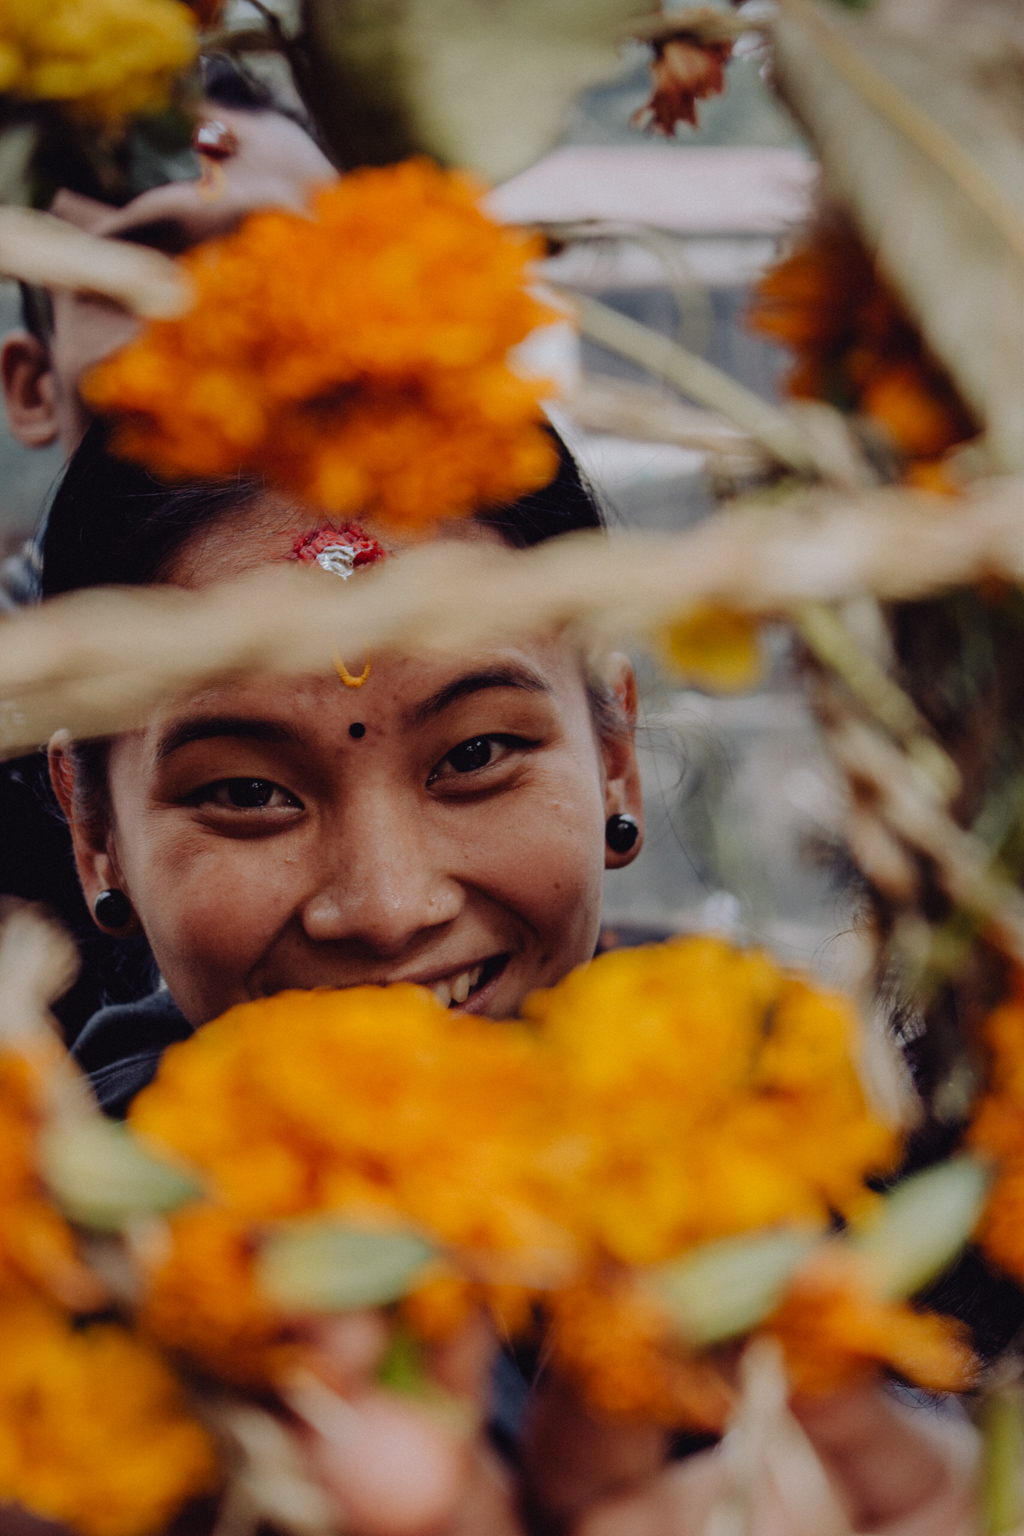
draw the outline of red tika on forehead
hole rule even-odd
[[[386,558],[387,552],[382,544],[370,535],[357,523],[346,523],[340,527],[325,525],[298,538],[288,556],[289,559],[317,565],[324,570],[347,579],[355,569]]]

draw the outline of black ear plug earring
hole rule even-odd
[[[126,895],[120,889],[110,888],[100,892],[95,899],[93,905],[93,913],[98,926],[114,932],[127,928],[134,920],[134,911]]]
[[[628,814],[614,814],[606,822],[606,842],[613,852],[620,854],[628,853],[634,846],[639,836],[639,827],[635,818]]]

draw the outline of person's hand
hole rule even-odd
[[[796,1399],[791,1408],[825,1470],[835,1501],[831,1527],[825,1530],[820,1506],[806,1517],[769,1484],[760,1499],[750,1536],[844,1536],[853,1532],[883,1536],[978,1536],[975,1487],[979,1437],[968,1423],[901,1406],[878,1384],[827,1397]],[[709,1516],[729,1489],[730,1473],[726,1453],[719,1447],[668,1467],[642,1487],[592,1505],[578,1519],[572,1536],[704,1536]]]
[[[352,1313],[322,1324],[316,1332],[315,1378],[295,1381],[285,1395],[306,1424],[306,1448],[314,1472],[334,1503],[341,1528],[355,1536],[524,1536],[513,1478],[482,1437],[481,1428],[488,1401],[495,1340],[483,1318],[474,1320],[449,1341],[428,1353],[428,1376],[446,1396],[439,1404],[380,1389],[373,1381],[388,1344],[388,1329],[380,1313]]]
[[[729,1490],[734,1473],[723,1446],[666,1466],[667,1435],[655,1425],[610,1422],[590,1413],[567,1384],[549,1376],[535,1392],[522,1446],[522,1475],[517,1481],[472,1428],[483,1421],[495,1344],[487,1325],[479,1319],[430,1356],[430,1375],[468,1411],[461,1425],[412,1399],[381,1391],[371,1380],[388,1341],[386,1327],[378,1314],[353,1314],[323,1326],[318,1375],[341,1396],[352,1416],[310,1433],[309,1448],[316,1470],[354,1536],[522,1536],[526,1528],[575,1536],[704,1536],[709,1516]],[[901,1406],[878,1384],[823,1398],[803,1398],[791,1406],[805,1437],[804,1453],[820,1487],[802,1500],[768,1482],[761,1490],[752,1536],[867,1536],[976,1536],[975,1473],[979,1438],[968,1423]]]

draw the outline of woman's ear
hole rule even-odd
[[[17,331],[8,335],[0,348],[0,375],[7,418],[11,433],[23,446],[40,449],[57,441],[58,429],[54,375],[50,353],[43,343],[26,331]]]
[[[635,733],[637,714],[637,690],[635,674],[629,659],[619,653],[612,653],[603,669],[605,686],[610,694],[614,718],[601,734],[601,746],[605,775],[605,808],[606,820],[614,816],[628,816],[636,824],[638,834],[630,849],[618,852],[606,844],[605,866],[610,869],[622,867],[632,862],[640,851],[643,841],[643,804],[639,767],[636,754]]]
[[[76,795],[76,767],[68,733],[62,730],[55,733],[48,744],[47,753],[51,783],[69,827],[77,871],[89,912],[95,913],[96,900],[102,891],[119,890],[130,901],[119,873],[108,827],[80,814],[81,795]],[[130,923],[116,930],[119,935],[135,931],[138,921],[133,917]],[[106,931],[110,931],[101,923],[96,923]]]

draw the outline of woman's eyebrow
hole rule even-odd
[[[203,716],[184,719],[169,727],[160,738],[156,750],[157,761],[162,762],[180,748],[193,742],[221,738],[243,739],[277,744],[298,742],[298,736],[291,728],[278,722],[244,717],[220,716]]]
[[[407,717],[411,726],[418,726],[435,717],[457,700],[485,690],[513,688],[533,693],[551,693],[550,686],[540,675],[525,665],[512,663],[469,672],[443,686],[413,709]]]

